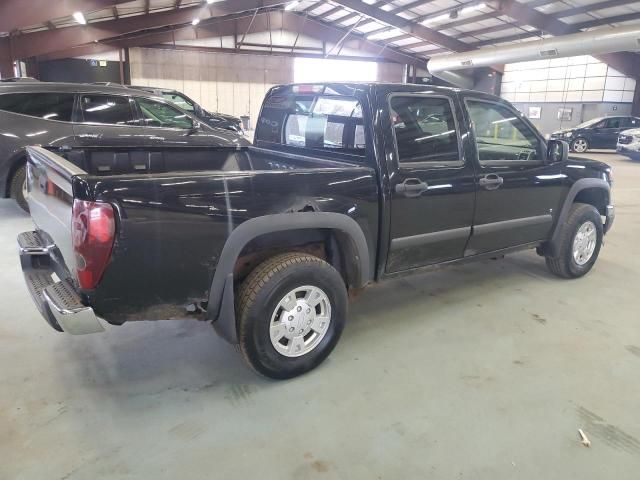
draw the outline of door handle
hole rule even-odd
[[[499,188],[504,182],[503,178],[496,174],[489,174],[479,179],[479,185],[487,190],[494,190]]]
[[[395,189],[396,193],[410,198],[413,197],[419,197],[422,193],[428,189],[428,184],[424,182],[417,178],[409,178],[400,183],[401,184],[396,184]]]

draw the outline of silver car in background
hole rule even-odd
[[[619,134],[616,150],[617,152],[634,160],[640,160],[640,128],[622,131],[620,135]]]

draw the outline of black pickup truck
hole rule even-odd
[[[21,263],[29,290],[42,315],[54,329],[75,334],[96,332],[128,321],[195,318],[208,321],[227,341],[238,344],[249,364],[262,375],[284,379],[307,372],[323,361],[336,345],[346,321],[348,293],[373,282],[450,263],[495,257],[521,249],[536,248],[554,274],[568,279],[582,276],[592,268],[615,215],[611,197],[611,168],[596,161],[568,159],[568,144],[557,140],[546,141],[525,117],[506,101],[480,92],[402,84],[345,84],[282,85],[271,89],[264,101],[253,146],[222,147],[203,158],[186,157],[169,168],[155,168],[158,152],[147,152],[136,157],[145,167],[121,163],[117,171],[102,172],[73,158],[66,159],[41,148],[29,147],[28,200],[36,230],[19,235]]]

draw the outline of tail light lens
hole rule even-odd
[[[115,235],[115,223],[113,207],[107,203],[86,201],[75,199],[73,204],[72,231],[73,246],[76,259],[76,274],[79,285],[82,289],[93,289],[100,281],[111,256]]]

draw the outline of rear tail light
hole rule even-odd
[[[86,201],[74,199],[72,221],[72,236],[76,262],[76,276],[81,289],[94,289],[101,279],[111,256],[115,235],[115,223],[113,207],[107,203]]]

